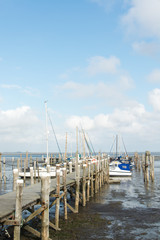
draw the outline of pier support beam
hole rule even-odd
[[[50,175],[47,173],[43,173],[41,177],[41,206],[45,208],[47,208],[42,212],[41,225],[41,239],[44,240],[48,240],[49,238],[49,199],[50,185],[49,181]]]
[[[55,225],[58,230],[59,226],[59,215],[60,201],[60,169],[57,169],[56,172],[56,177],[57,181],[56,188],[56,196],[57,194],[56,199],[56,203],[55,218]]]
[[[22,201],[23,185],[23,180],[17,180],[16,193],[16,203],[15,216],[15,220],[19,222],[19,225],[15,226],[14,227],[14,240],[20,240],[20,231],[21,225],[20,227],[22,215]]]
[[[82,188],[83,202],[83,206],[86,206],[86,164],[83,164],[83,179]]]
[[[77,166],[76,181],[76,189],[75,204],[75,210],[78,214],[79,208],[79,190],[80,182],[79,184],[80,178],[80,165]]]
[[[145,153],[145,170],[144,177],[144,181],[148,183],[149,181],[149,175],[148,168],[149,164],[148,166],[149,163],[150,153],[151,152],[147,151]]]

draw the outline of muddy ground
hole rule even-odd
[[[60,221],[60,227],[62,230],[57,232],[50,228],[50,238],[56,240],[82,240],[86,239],[99,240],[134,240],[149,239],[156,240],[160,239],[159,235],[160,231],[159,225],[160,221],[160,210],[156,208],[147,208],[139,207],[125,208],[122,201],[118,201],[116,197],[116,191],[114,191],[115,196],[115,200],[101,203],[97,199],[102,198],[105,192],[105,188],[102,192],[102,197],[100,194],[87,203],[87,207],[80,207],[78,214],[68,213],[68,221],[63,220],[63,216],[61,216]],[[35,237],[26,231],[22,230],[21,239],[24,240],[29,240],[31,239],[36,240],[40,239]],[[41,223],[37,218],[31,226],[40,231]],[[118,192],[118,198],[121,198],[125,197],[123,192]],[[0,239],[8,239],[0,237]],[[51,221],[55,221],[52,218]]]

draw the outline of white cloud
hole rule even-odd
[[[152,71],[148,77],[148,80],[151,82],[156,83],[160,83],[160,69],[156,69]]]
[[[155,111],[160,111],[160,89],[158,88],[154,89],[149,93],[149,101]]]
[[[156,53],[160,51],[160,44],[153,42],[148,42],[142,41],[140,42],[134,42],[132,45],[133,50],[140,54],[145,55],[152,56],[158,54]]]
[[[87,119],[86,120],[85,128],[84,126],[85,131],[89,131],[89,135],[93,141],[92,143],[95,147],[96,151],[100,149],[108,151],[111,146],[113,139],[113,134],[121,133],[124,139],[129,139],[125,143],[128,151],[133,151],[137,149],[140,149],[144,151],[147,149],[158,150],[159,148],[158,142],[160,141],[160,114],[153,112],[147,112],[143,104],[135,103],[135,105],[131,107],[119,108],[112,111],[114,112],[103,114],[105,113],[98,114],[91,118],[87,118],[87,116],[74,116],[70,117],[66,120],[67,126],[69,129],[73,130],[76,126],[82,122],[83,118]]]
[[[133,132],[132,133],[138,132],[143,129],[142,128],[143,117],[147,116],[146,115],[145,107],[141,104],[137,104],[133,107],[130,107],[126,108],[116,109],[110,114],[99,114],[97,115],[92,119],[86,116],[81,116],[83,117],[77,116],[73,116],[69,117],[66,121],[68,127],[73,128],[82,124],[86,130],[97,129],[101,128],[102,129],[106,129],[117,132],[121,130],[121,131],[129,133]]]
[[[72,116],[70,117],[66,120],[66,122],[67,126],[71,128],[71,129],[75,129],[77,127],[81,127],[81,126],[87,130],[89,130],[93,128],[94,126],[94,121],[90,118],[87,116],[80,117],[78,116]]]
[[[128,105],[129,101],[127,97],[127,102],[126,99],[125,92],[134,87],[133,81],[130,77],[126,75],[121,75],[123,76],[119,76],[119,79],[110,83],[100,82],[98,82],[94,84],[85,84],[73,82],[66,82],[65,84],[57,86],[56,90],[56,94],[59,95],[68,96],[66,97],[71,98],[75,101],[78,99],[92,99],[90,98],[98,99],[104,102],[105,101],[107,105],[117,106],[122,105],[127,103]]]
[[[16,152],[16,150],[22,151],[25,150],[20,148],[20,147],[23,143],[23,148],[24,148],[29,145],[34,145],[34,146],[39,143],[40,143],[40,139],[42,138],[42,134],[41,130],[42,128],[42,124],[40,120],[38,118],[33,110],[28,106],[24,106],[17,108],[4,111],[0,111],[0,133],[1,137],[0,142],[1,146],[8,151],[12,151],[12,146]]]
[[[126,26],[128,34],[129,33],[139,34],[139,36],[152,37],[160,37],[160,29],[159,25],[160,19],[160,1],[158,0],[132,0],[131,2],[131,6],[129,9],[127,14],[123,16],[122,21],[125,26]]]
[[[155,143],[155,139],[160,140],[160,114],[156,114],[152,113],[146,111],[144,105],[137,103],[133,107],[119,108],[112,111],[114,112],[104,114],[103,113],[96,115],[92,118],[85,116],[74,116],[70,117],[66,120],[67,126],[71,131],[82,122],[85,117],[86,122],[84,127],[85,131],[89,131],[89,134],[91,137],[93,145],[96,146],[96,150],[102,149],[108,151],[111,146],[113,139],[113,134],[121,133],[123,137],[129,141],[125,142],[128,151],[133,151],[136,149],[141,149],[146,150],[147,146],[150,149],[154,149],[158,147],[158,144]]]
[[[110,56],[112,57],[107,58],[100,56],[96,56],[91,58],[87,61],[89,61],[89,66],[88,64],[87,70],[90,75],[103,74],[103,73],[108,74],[106,73],[115,74],[117,72],[117,68],[120,64],[120,60],[116,57],[114,56]]]

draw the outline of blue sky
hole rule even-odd
[[[90,137],[96,151],[109,151],[113,141],[113,136],[118,133],[122,135],[128,151],[159,151],[160,135],[160,29],[159,25],[160,19],[160,0],[154,0],[84,0],[78,1],[70,0],[66,1],[18,0],[0,0],[0,132],[1,136],[0,145],[1,151],[46,151],[45,120],[45,110],[44,101],[48,99],[48,109],[62,151],[64,151],[66,131],[68,134],[68,152],[72,148],[75,152],[75,138],[76,126],[82,126]],[[49,127],[49,151],[58,151],[50,124]]]

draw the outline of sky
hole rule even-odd
[[[95,151],[109,152],[116,134],[122,137],[128,152],[141,151],[160,151],[160,24],[160,0],[83,0],[79,1],[71,0],[63,1],[53,0],[0,0],[0,152],[24,151],[35,152],[46,152],[46,125],[45,102],[46,100],[49,117],[47,122],[49,138],[49,152],[58,151],[54,133],[55,132],[61,151],[65,151],[66,136],[67,132],[67,150],[76,152],[76,128],[79,128],[79,151],[82,150],[82,138],[81,129],[83,128],[92,143]]]

